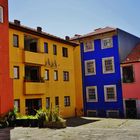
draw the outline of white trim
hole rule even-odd
[[[93,60],[86,60],[85,63],[85,75],[87,76],[92,75],[96,75],[96,64],[95,59],[91,59]],[[93,66],[94,72],[92,73],[88,73],[87,68],[87,63],[89,62],[93,62]]]
[[[96,114],[95,117],[99,115],[98,114],[97,110],[87,110],[87,115],[88,117],[88,112],[94,112]],[[90,117],[92,117],[91,115]],[[94,117],[94,116],[93,115],[93,117]]]
[[[86,96],[87,102],[98,102],[97,87],[98,86],[87,86],[86,89]],[[89,88],[94,88],[95,89],[95,93],[96,99],[89,99],[88,93],[89,95],[88,89],[91,89]]]
[[[90,41],[87,41],[83,43],[84,45],[84,52],[87,52],[94,51],[94,41],[92,40],[88,40]],[[89,44],[87,43],[91,43],[92,47],[91,49],[86,49],[86,46],[85,48],[86,44]]]
[[[1,5],[0,8],[0,23],[3,23],[3,19],[4,15],[3,14],[3,9],[4,9]]]
[[[115,73],[115,66],[114,61],[114,57],[104,57],[106,58],[102,58],[102,66],[103,74]],[[112,64],[113,70],[107,71],[105,69],[105,60],[112,60]]]
[[[116,89],[116,85],[105,85],[104,88],[104,94],[105,102],[116,102],[117,100],[117,94]],[[114,88],[114,93],[115,99],[107,99],[107,93],[106,89],[109,88]]]
[[[107,110],[106,112],[106,116],[109,117],[110,117],[109,114],[111,112],[116,112],[117,114],[116,118],[117,117],[118,119],[119,115],[119,110]]]
[[[111,37],[107,38],[105,38],[101,40],[101,49],[106,49],[114,47],[113,46],[113,42]],[[104,45],[104,41],[108,41],[106,40],[111,40],[111,45],[106,47]]]

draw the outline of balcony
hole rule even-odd
[[[25,80],[25,94],[28,95],[34,95],[45,94],[45,83],[43,82],[26,82]]]
[[[32,52],[28,51],[24,51],[24,62],[27,63],[36,64],[41,65],[45,65],[45,55],[42,53]]]

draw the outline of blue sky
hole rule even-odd
[[[107,26],[116,27],[120,28],[131,33],[135,35],[140,36],[140,0],[9,0],[9,20],[12,21],[15,19],[21,20],[21,24],[34,28],[38,27],[36,26],[40,26],[44,29],[42,30],[51,34],[65,38],[64,37],[67,35],[71,36],[71,37],[75,34],[84,34],[90,32],[92,32],[94,29]]]

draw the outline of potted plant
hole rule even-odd
[[[37,116],[30,115],[32,116],[28,116],[30,125],[30,127],[37,127],[38,125],[38,120]]]

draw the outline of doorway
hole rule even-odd
[[[41,99],[26,99],[25,103],[26,101],[26,114],[31,115],[35,115],[36,114],[36,110],[39,110],[42,106]]]
[[[136,100],[125,100],[126,114],[126,118],[137,118],[137,111],[136,104]]]

